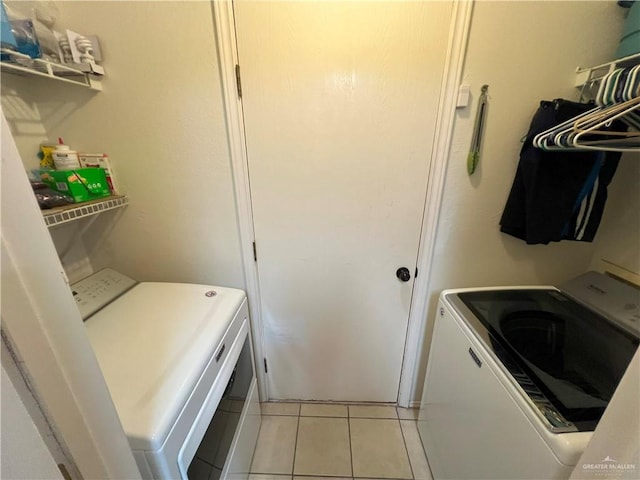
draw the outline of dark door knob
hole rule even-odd
[[[406,282],[410,280],[411,276],[409,269],[405,267],[401,267],[396,271],[396,275],[399,280],[403,282]]]

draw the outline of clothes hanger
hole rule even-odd
[[[546,150],[554,146],[547,143],[552,134],[554,137],[556,132],[572,125],[578,119],[595,112],[599,110],[602,107],[596,107],[568,120],[565,121],[558,125],[556,125],[540,133],[535,136],[532,143],[534,147],[540,148]]]
[[[535,137],[534,141],[538,147],[548,151],[563,150],[579,150],[584,143],[576,144],[576,138],[581,138],[587,135],[600,135],[630,137],[636,136],[636,132],[623,132],[610,130],[597,130],[601,127],[610,127],[613,121],[638,109],[639,97],[630,102],[604,107],[597,107],[565,122]]]
[[[572,137],[571,142],[575,147],[582,149],[595,150],[618,151],[623,152],[633,150],[637,151],[640,146],[640,131],[622,132],[616,131],[598,130],[602,127],[607,127],[614,121],[622,118],[640,110],[640,96],[615,106],[608,110],[616,110],[610,113],[594,123],[593,120],[581,120],[576,122],[574,126],[575,135]],[[588,140],[581,140],[586,135],[606,135],[608,139],[596,140],[592,139]],[[611,138],[612,136],[621,138]]]
[[[591,127],[597,124],[601,126],[609,123],[610,127],[614,120],[626,115],[632,114],[637,109],[635,108],[640,102],[640,97],[637,97],[628,101],[604,107],[590,115],[580,118],[576,118],[573,124],[573,130],[576,131],[583,130]],[[603,134],[616,135],[626,135],[630,132],[608,131],[603,131]]]
[[[533,141],[533,145],[544,150],[553,150],[564,149],[568,147],[559,144],[556,140],[559,135],[573,131],[573,126],[576,120],[587,117],[600,111],[603,107],[596,107],[575,117],[573,117],[535,136]]]
[[[597,107],[562,123],[535,136],[532,145],[545,150],[566,150],[597,149],[599,144],[602,150],[609,150],[613,148],[622,148],[626,151],[635,147],[636,143],[633,139],[639,136],[640,114],[636,113],[640,97],[640,64],[630,68],[621,68],[614,71],[602,78],[596,97]],[[609,128],[616,119],[622,120],[625,124],[633,127],[631,132],[613,130]],[[607,139],[593,139],[593,135],[607,135]],[[583,87],[581,98],[585,95]]]
[[[576,121],[571,129],[566,129],[554,138],[555,144],[560,148],[579,150],[586,146],[595,150],[597,146],[601,146],[600,150],[612,151],[619,149],[626,151],[635,147],[639,143],[632,139],[640,136],[640,132],[634,130],[630,132],[611,129],[614,121],[624,119],[640,106],[639,98],[632,101],[607,107],[592,115]],[[598,138],[598,136],[606,136],[606,138]]]

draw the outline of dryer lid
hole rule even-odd
[[[124,428],[133,448],[155,450],[161,445],[228,327],[242,304],[245,294],[240,290],[204,285],[142,282],[84,322],[87,332]],[[211,296],[210,291],[215,291],[217,295]]]

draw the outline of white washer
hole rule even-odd
[[[170,283],[136,282],[110,269],[105,269],[71,286],[85,322],[86,329],[143,478],[207,480],[221,478],[247,478],[261,420],[245,294],[241,290],[203,285]]]
[[[418,424],[420,434],[434,479],[567,479],[590,439],[593,431],[638,346],[640,334],[640,291],[600,274],[589,272],[558,289],[553,287],[506,287],[448,290],[441,294],[438,309]]]

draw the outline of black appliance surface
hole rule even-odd
[[[603,316],[575,301],[556,289],[507,289],[462,292],[455,294],[487,330],[491,348],[550,423],[560,429],[586,431],[594,430],[639,345],[639,338]]]

